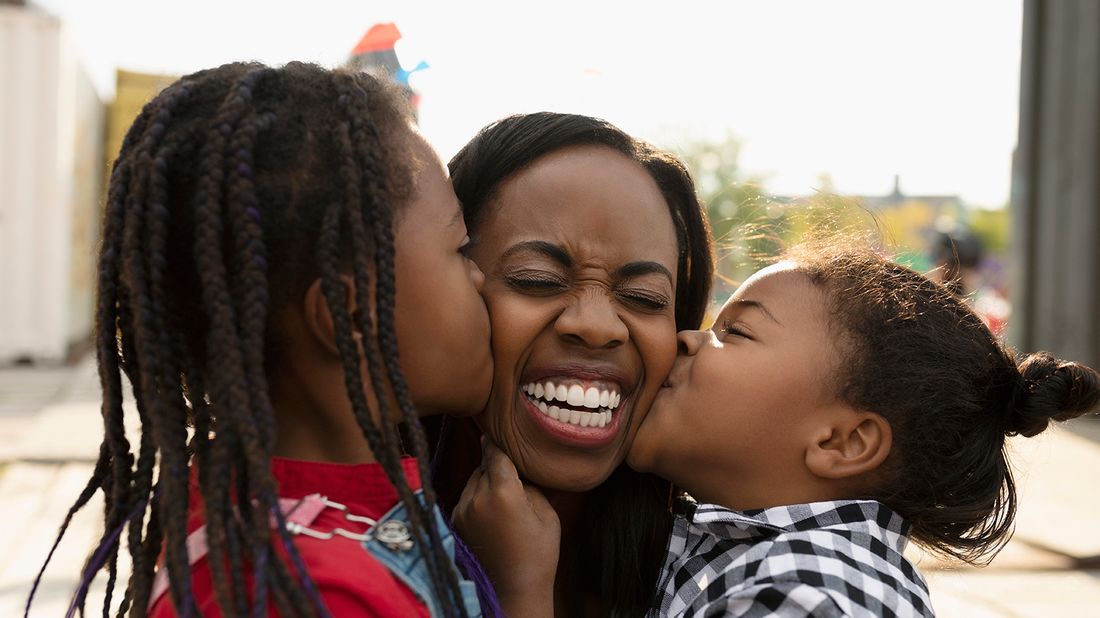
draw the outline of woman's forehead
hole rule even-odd
[[[504,245],[540,239],[562,246],[578,259],[613,258],[625,261],[646,260],[657,261],[674,270],[678,255],[675,230],[666,200],[646,170],[628,157],[606,147],[566,148],[540,159],[503,183],[495,195],[486,218],[478,231],[483,241],[498,241]]]

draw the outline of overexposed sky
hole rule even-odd
[[[1016,142],[1022,1],[1018,0],[732,0],[662,2],[574,1],[417,2],[396,0],[286,2],[242,0],[97,0],[30,0],[63,18],[85,67],[106,99],[113,96],[114,67],[150,72],[183,73],[233,60],[259,60],[273,65],[300,59],[331,66],[340,65],[369,25],[393,20],[405,35],[397,50],[408,68],[425,59],[432,67],[413,76],[413,86],[421,92],[421,126],[446,160],[483,125],[507,114],[547,109],[602,116],[633,133],[667,147],[692,139],[736,135],[743,143],[741,166],[764,177],[767,190],[800,195],[818,187],[821,173],[829,173],[837,192],[867,194],[888,193],[898,173],[905,193],[958,194],[974,205],[999,206],[1007,202],[1012,151]]]

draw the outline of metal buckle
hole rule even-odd
[[[345,505],[332,501],[323,496],[319,496],[320,501],[327,507],[341,511],[345,519],[355,522],[364,523],[370,526],[364,533],[354,533],[342,528],[337,527],[328,532],[321,532],[292,521],[287,521],[286,528],[289,533],[296,535],[302,535],[321,540],[329,540],[338,536],[361,542],[376,539],[391,550],[401,552],[409,551],[414,544],[406,522],[396,520],[392,520],[380,523],[374,519],[368,517],[352,514]]]

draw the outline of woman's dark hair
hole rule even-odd
[[[636,161],[654,179],[668,205],[679,247],[675,312],[677,329],[698,328],[707,308],[714,267],[713,246],[707,216],[696,195],[694,184],[685,166],[673,156],[627,134],[606,121],[586,116],[544,112],[509,117],[485,127],[450,161],[449,168],[471,235],[475,235],[501,184],[542,157],[565,148],[588,145],[606,146]],[[575,555],[562,555],[570,581],[566,583],[575,606],[565,609],[570,616],[594,610],[600,616],[635,616],[644,614],[653,605],[671,522],[668,510],[671,486],[656,476],[638,473],[622,465],[601,485],[588,493],[582,529],[585,538],[577,539]],[[444,443],[442,456],[463,450]],[[477,451],[476,441],[467,449]]]
[[[464,614],[458,581],[431,517],[436,498],[429,484],[418,501],[402,472],[399,427],[372,419],[398,418],[427,479],[425,438],[398,363],[394,313],[394,218],[412,193],[409,119],[400,95],[370,76],[294,62],[281,68],[239,63],[194,73],[175,82],[146,105],[126,135],[109,183],[98,268],[97,347],[105,434],[92,477],[66,517],[57,538],[59,543],[72,516],[99,490],[106,497],[105,532],[87,565],[73,605],[82,609],[90,581],[102,567],[109,571],[105,607],[111,606],[122,536],[126,537],[133,568],[118,614],[145,615],[156,561],[163,546],[172,602],[180,616],[197,616],[186,547],[190,468],[197,468],[216,599],[224,616],[265,615],[269,594],[281,614],[302,616],[328,613],[285,527],[270,463],[276,428],[266,371],[283,350],[269,320],[274,311],[300,297],[318,276],[333,320],[348,393],[359,427],[408,511],[414,540],[423,548],[434,591],[449,615]],[[131,383],[142,432],[136,454],[124,433],[123,372]],[[370,387],[378,394],[392,388],[398,410],[387,410],[388,397],[379,397],[375,416],[367,405],[355,333],[362,333]],[[342,273],[352,274],[359,309],[349,315]],[[276,543],[287,552],[289,562],[274,554]],[[253,587],[244,586],[247,567]]]
[[[838,395],[849,405],[882,415],[892,427],[893,447],[875,490],[868,497],[882,501],[906,518],[913,538],[933,551],[972,563],[991,559],[1011,536],[1017,500],[1011,469],[1006,460],[1006,436],[1036,436],[1054,421],[1068,420],[1100,409],[1100,375],[1086,366],[1057,359],[1047,352],[1019,356],[999,342],[967,303],[948,288],[875,253],[833,241],[812,242],[792,249],[785,256],[827,294],[830,323],[838,338],[843,361],[835,378]]]

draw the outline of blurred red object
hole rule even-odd
[[[352,51],[352,55],[356,55],[386,50],[392,50],[398,40],[400,40],[402,35],[394,23],[379,23],[371,27],[368,31],[361,39]]]

